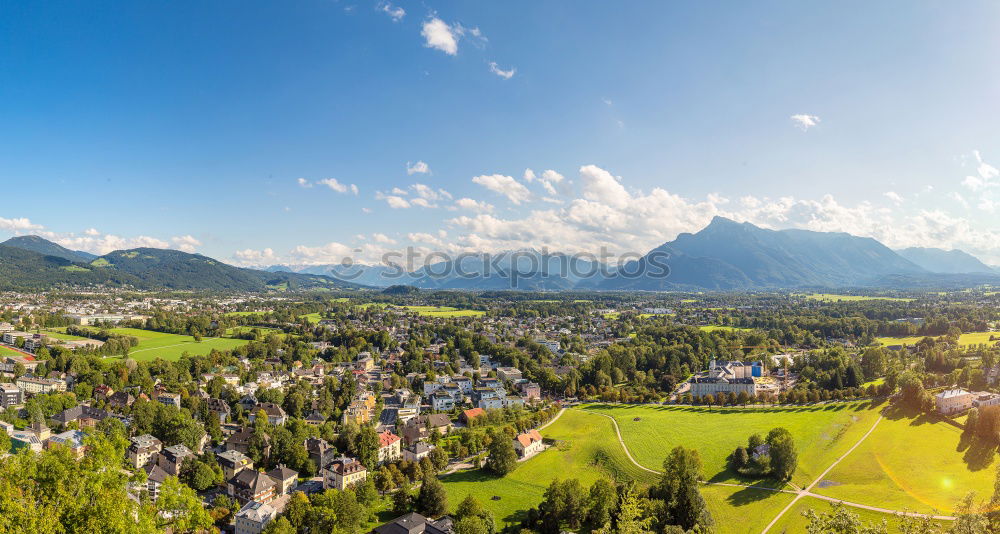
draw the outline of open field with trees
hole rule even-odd
[[[178,360],[185,351],[192,355],[207,355],[213,350],[229,350],[247,343],[247,340],[216,337],[212,338],[208,337],[203,338],[199,341],[192,336],[159,332],[132,328],[110,328],[108,332],[124,336],[135,337],[140,342],[129,351],[129,358],[140,360],[152,360],[159,358],[166,360]]]
[[[516,468],[505,477],[498,477],[482,469],[470,469],[445,476],[442,480],[453,507],[470,494],[476,496],[484,506],[491,510],[499,524],[520,520],[521,513],[538,504],[551,481],[557,479],[577,478],[586,488],[599,478],[622,481],[635,480],[645,484],[654,482],[656,475],[642,470],[631,463],[618,443],[611,420],[578,410],[567,410],[559,419],[542,431],[543,437],[557,442],[545,451],[526,461],[518,463]]]
[[[853,295],[829,294],[816,293],[805,296],[810,300],[816,300],[824,302],[846,302],[869,301],[877,300],[897,302],[909,302],[915,299],[908,298],[877,296]]]
[[[878,408],[867,402],[850,402],[801,407],[725,408],[658,406],[589,405],[584,409],[614,417],[620,428],[622,437],[636,461],[649,468],[659,469],[663,451],[677,445],[696,448],[701,455],[707,480],[715,482],[750,482],[728,467],[728,456],[739,446],[745,445],[750,434],[766,435],[772,428],[781,427],[787,429],[799,445],[798,468],[791,481],[800,485],[810,482],[868,431],[878,416]],[[777,481],[755,481],[757,485],[773,486]]]

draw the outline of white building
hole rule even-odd
[[[260,534],[268,524],[276,517],[277,513],[275,509],[268,504],[254,501],[249,501],[235,516],[235,527],[236,534]]]
[[[938,412],[945,415],[960,413],[969,409],[973,406],[973,402],[975,395],[962,389],[949,389],[935,395],[935,401]]]

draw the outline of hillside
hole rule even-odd
[[[73,262],[89,262],[98,256],[86,252],[70,250],[62,246],[36,235],[28,235],[14,237],[0,244],[5,246],[14,247],[39,253],[44,255],[58,257]]]
[[[231,266],[208,257],[174,250],[147,248],[115,251],[88,261],[84,259],[71,260],[65,257],[68,250],[35,235],[29,240],[18,238],[15,243],[60,253],[54,255],[0,243],[0,288],[38,290],[61,286],[86,286],[105,285],[114,287],[127,286],[139,289],[160,289],[230,291],[253,291],[356,287],[357,285],[322,276],[282,272],[273,273]]]
[[[895,251],[901,256],[920,266],[928,271],[936,273],[960,274],[979,273],[996,273],[993,269],[972,255],[960,250],[946,250],[935,248],[912,247]]]

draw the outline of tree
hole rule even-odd
[[[365,426],[360,430],[355,447],[355,453],[359,461],[370,470],[374,470],[378,464],[379,456],[380,441],[377,433],[373,426]]]
[[[414,500],[412,494],[405,488],[400,488],[393,496],[393,512],[398,515],[404,514],[410,511],[413,506],[413,502]]]
[[[785,429],[780,427],[771,430],[767,437],[767,442],[770,447],[770,463],[772,475],[779,481],[789,481],[797,468],[797,453],[793,439],[790,433]]]
[[[850,512],[841,503],[834,503],[834,511],[819,514],[811,508],[802,514],[810,521],[807,527],[808,534],[884,534],[888,532],[885,519],[880,523],[865,524],[858,515]]]
[[[979,417],[979,411],[977,407],[974,407],[969,410],[964,427],[963,432],[964,435],[970,435],[974,434],[978,425]]]
[[[610,523],[617,496],[615,488],[613,484],[605,479],[600,478],[590,487],[588,498],[588,510],[586,520],[591,529],[596,529]]]
[[[500,431],[495,431],[493,435],[488,449],[489,455],[486,461],[486,468],[490,471],[499,476],[504,476],[515,469],[517,462],[517,455],[514,449],[512,440],[510,439]]]
[[[668,517],[660,519],[666,524],[678,525],[687,530],[700,526],[706,528],[712,524],[712,520],[700,491],[699,484],[702,477],[702,464],[697,451],[679,446],[672,450],[663,463],[664,472],[660,479],[650,492],[652,497],[664,501]]]
[[[182,465],[181,477],[186,484],[197,491],[202,491],[209,488],[215,483],[216,473],[211,466],[201,461],[193,460],[189,460]]]
[[[290,498],[284,509],[283,515],[294,529],[299,529],[304,526],[311,508],[311,504],[307,496],[301,491],[296,491]]]
[[[156,502],[156,508],[160,512],[158,521],[161,527],[170,529],[174,532],[193,532],[209,529],[213,524],[213,520],[202,504],[200,499],[194,491],[180,482],[177,477],[170,476],[166,478],[160,489],[159,497]]]
[[[269,523],[262,532],[265,534],[296,534],[297,530],[286,517],[279,517],[279,518]]]
[[[642,504],[638,494],[632,483],[621,487],[617,515],[615,520],[616,527],[613,532],[617,534],[644,534],[649,531],[652,518],[643,518],[643,513]],[[601,528],[602,533],[607,529]]]
[[[459,504],[454,515],[460,522],[467,519],[474,519],[477,521],[470,521],[463,527],[466,532],[477,532],[485,534],[492,534],[495,530],[495,522],[492,513],[487,510],[476,500],[474,496],[469,495]]]
[[[415,507],[418,512],[428,517],[439,517],[445,514],[448,510],[447,501],[447,494],[442,484],[438,478],[431,473],[425,473],[421,487],[415,503]]]

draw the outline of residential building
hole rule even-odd
[[[462,411],[459,415],[459,421],[468,426],[471,421],[480,416],[485,415],[485,409],[476,407],[478,408],[474,408]]]
[[[763,365],[757,362],[721,361],[712,360],[707,371],[697,374],[690,379],[690,389],[691,395],[697,398],[712,394],[745,392],[751,397],[755,397],[757,393],[757,377],[763,376]]]
[[[332,460],[336,451],[328,442],[321,438],[311,437],[305,440],[304,445],[310,459],[316,466],[316,473],[320,472],[322,468]]]
[[[378,453],[379,459],[379,463],[382,464],[393,462],[399,460],[401,456],[401,441],[400,437],[388,431],[385,431],[379,434],[379,438],[380,444]]]
[[[164,392],[156,396],[156,400],[162,404],[179,408],[181,407],[181,399],[180,394],[176,393],[170,393]]]
[[[235,516],[235,534],[260,534],[271,521],[277,516],[277,512],[273,507],[268,504],[254,501],[250,501],[243,506]]]
[[[964,389],[948,389],[935,395],[935,403],[938,412],[944,415],[949,415],[963,412],[969,409],[973,406],[973,401],[976,396]]]
[[[252,469],[253,465],[252,460],[244,454],[235,450],[227,450],[216,455],[216,459],[222,468],[224,473],[224,477],[227,481],[240,472],[246,469]]]
[[[13,384],[7,383],[2,383],[0,386],[0,408],[6,409],[6,408],[19,405],[23,402],[23,396],[21,390]]]
[[[351,487],[364,481],[367,476],[367,470],[358,460],[344,456],[342,456],[333,460],[323,468],[322,473],[324,489],[334,489],[343,490],[346,488]]]
[[[520,370],[514,367],[498,367],[496,371],[499,379],[503,381],[509,381],[513,382],[522,379],[522,374]]]
[[[15,382],[16,387],[20,389],[23,393],[28,394],[49,393],[66,391],[67,385],[65,381],[58,379],[54,380],[25,376],[18,378]]]
[[[272,501],[276,496],[276,483],[269,475],[253,469],[243,469],[227,482],[227,492],[230,497],[234,497],[242,504],[253,501],[256,502],[266,503]]]
[[[56,446],[60,446],[68,448],[73,453],[76,458],[82,458],[86,449],[84,442],[85,435],[83,431],[77,430],[69,430],[59,434],[53,435],[45,442],[46,448],[50,449]]]
[[[157,465],[154,463],[150,463],[143,468],[147,475],[147,478],[145,488],[148,492],[151,500],[155,502],[158,498],[160,489],[166,478],[170,475]]]
[[[141,468],[156,460],[160,451],[162,450],[162,442],[158,439],[151,435],[146,434],[131,438],[130,445],[127,450],[127,454],[130,465],[135,468]]]
[[[420,441],[402,450],[402,459],[412,462],[418,462],[423,458],[428,456],[434,447],[426,442]]]
[[[220,420],[220,424],[225,424],[231,415],[231,409],[228,403],[222,399],[210,398],[205,401],[209,411]]]
[[[297,485],[298,472],[289,468],[283,464],[280,464],[266,474],[276,482],[276,496],[290,494]]]
[[[446,516],[435,521],[416,513],[411,512],[373,529],[370,534],[452,534],[453,530],[453,523],[450,517]]]
[[[249,421],[252,423],[256,422],[257,414],[261,411],[265,412],[269,424],[277,426],[283,425],[287,420],[286,414],[280,406],[274,403],[268,402],[257,404],[257,406],[249,413]]]
[[[158,463],[165,471],[174,476],[179,476],[181,471],[182,465],[185,460],[194,456],[194,452],[182,444],[178,444],[163,449],[158,459]]]
[[[530,457],[544,449],[543,439],[539,432],[534,428],[529,431],[518,434],[515,438],[513,445],[520,458],[525,458]]]
[[[1000,405],[1000,395],[995,393],[983,392],[974,393],[974,398],[972,402],[972,406],[980,409],[984,407],[991,406]]]

